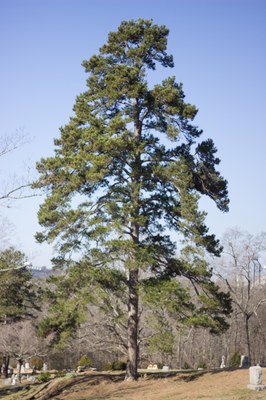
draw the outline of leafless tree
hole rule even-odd
[[[5,168],[5,177],[3,177],[3,171],[1,168],[0,173],[1,178],[0,181],[0,205],[3,207],[10,207],[13,201],[20,199],[31,197],[35,195],[31,188],[32,180],[30,176],[30,172],[26,167],[22,177],[21,174],[8,175],[6,172],[9,169]],[[5,160],[5,156],[14,151],[16,151],[29,142],[30,140],[29,136],[22,131],[24,130],[19,130],[11,135],[1,136],[0,141],[0,159],[4,166]]]
[[[20,380],[21,372],[21,367],[25,361],[27,361],[34,356],[45,356],[45,347],[46,343],[45,340],[40,340],[37,336],[36,329],[32,323],[32,321],[22,321],[14,323],[7,325],[0,325],[0,351],[3,355],[3,359],[5,360],[4,367],[4,373],[7,377],[9,362],[10,359],[15,359],[19,365],[19,369],[18,374]]]
[[[223,239],[223,243],[224,249],[222,257],[219,263],[215,265],[216,274],[226,286],[229,291],[230,291],[234,306],[234,312],[231,321],[235,328],[235,343],[241,346],[241,332],[244,331],[244,345],[242,348],[246,353],[251,361],[252,360],[251,343],[251,320],[258,317],[258,311],[266,305],[266,297],[265,292],[261,290],[261,285],[264,279],[262,267],[266,249],[266,232],[254,235],[235,229],[231,229],[226,232]]]

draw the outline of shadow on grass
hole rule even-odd
[[[76,385],[87,383],[93,386],[98,385],[104,381],[111,383],[121,382],[125,380],[125,372],[117,373],[99,373],[79,375],[71,378],[56,380],[53,379],[45,384],[38,384],[11,386],[0,389],[0,399],[3,396],[7,396],[12,394],[17,395],[16,399],[21,399],[20,395],[24,391],[23,399],[28,399],[30,400],[35,398],[36,394],[43,396],[45,398],[54,398],[54,396],[58,395],[63,391],[68,390]],[[218,374],[227,371],[234,371],[240,368],[225,368],[223,369],[197,370],[182,370],[160,371],[144,371],[146,370],[139,371],[139,376],[140,380],[159,380],[168,378],[179,381],[188,382],[194,381],[207,374]]]
[[[244,368],[231,368],[227,367],[229,368],[222,368],[224,369],[216,368],[218,369],[190,370],[175,370],[164,372],[159,371],[153,372],[148,372],[144,371],[139,374],[140,377],[148,380],[151,379],[175,378],[176,378],[181,381],[188,382],[194,381],[195,380],[206,374],[218,374],[220,373],[229,371],[229,372],[238,370]]]

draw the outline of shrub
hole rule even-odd
[[[90,367],[92,366],[92,362],[90,358],[89,358],[85,355],[83,355],[79,361],[78,364],[78,366]]]
[[[36,368],[37,370],[41,370],[43,366],[43,361],[40,357],[36,356],[35,356],[31,358],[30,363],[32,367],[32,368]]]
[[[234,368],[238,368],[240,364],[241,358],[240,354],[237,352],[233,354],[229,361],[229,367]]]
[[[192,368],[186,361],[184,364],[184,368],[182,369],[192,369]]]
[[[39,382],[47,382],[50,378],[50,373],[47,371],[43,372],[41,372],[38,376],[37,378]]]
[[[66,375],[67,371],[65,370],[58,370],[58,372],[57,370],[55,374],[56,376],[57,377],[64,377]]]
[[[122,371],[126,370],[126,368],[127,364],[125,362],[118,360],[117,360],[113,362],[112,365],[112,370],[117,371],[121,371],[122,369]]]
[[[113,368],[112,363],[108,362],[105,362],[102,364],[102,368],[100,368],[104,371],[111,371]]]

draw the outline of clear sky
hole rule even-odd
[[[106,41],[108,32],[116,30],[122,20],[143,18],[148,19],[152,18],[156,24],[165,24],[170,30],[168,52],[174,55],[175,67],[165,71],[166,76],[175,75],[177,80],[183,83],[187,100],[199,108],[196,124],[204,130],[204,138],[211,137],[216,144],[221,161],[220,170],[229,183],[230,212],[226,214],[219,212],[210,201],[202,200],[202,206],[208,213],[207,223],[211,232],[221,237],[227,228],[237,227],[254,234],[266,230],[266,159],[265,155],[266,143],[266,0],[260,0],[31,0],[0,0],[0,44],[1,52],[0,75],[0,135],[5,136],[21,130],[31,136],[31,141],[20,149],[0,159],[1,180],[10,181],[13,174],[24,175],[29,166],[33,175],[35,163],[39,159],[53,154],[53,138],[58,136],[60,126],[68,122],[76,96],[85,90],[86,75],[81,65],[82,60],[91,58]],[[35,266],[50,266],[51,248],[46,245],[40,245],[35,242],[34,235],[39,228],[37,221],[37,213],[41,198],[33,198],[15,203],[11,209],[0,207],[0,214],[9,218],[14,230],[10,230],[10,242],[25,252]],[[154,78],[157,83],[164,77],[157,71]]]

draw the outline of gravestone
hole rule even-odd
[[[158,370],[158,368],[157,364],[149,364],[147,368],[147,369],[152,370]]]
[[[42,367],[43,371],[47,371],[48,367],[46,363],[43,363],[43,369]]]
[[[169,371],[169,366],[163,366],[162,369],[162,371]]]
[[[25,364],[25,369],[30,369],[30,365],[27,361]]]
[[[240,368],[249,368],[249,360],[248,356],[244,355],[241,355]]]
[[[222,360],[221,363],[220,368],[225,368],[226,367],[225,362],[225,356],[222,356]]]
[[[249,375],[250,383],[246,386],[250,389],[259,391],[264,390],[266,390],[266,385],[263,385],[262,382],[262,368],[259,366],[254,366],[249,368]]]

